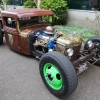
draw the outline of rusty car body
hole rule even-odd
[[[26,55],[32,55],[40,60],[39,64],[40,74],[44,83],[51,93],[58,97],[59,98],[66,98],[74,92],[77,86],[77,75],[79,74],[88,68],[87,65],[89,63],[94,64],[98,64],[100,67],[100,55],[99,57],[100,51],[100,36],[96,36],[91,38],[86,42],[83,50],[81,49],[82,45],[82,38],[73,33],[74,34],[66,35],[65,33],[54,31],[54,35],[46,34],[45,32],[45,28],[49,26],[52,26],[54,21],[54,14],[53,12],[49,10],[39,9],[28,9],[22,8],[24,9],[17,9],[5,11],[1,11],[1,15],[0,24],[1,28],[0,33],[0,40],[1,38],[0,44],[2,44],[3,40],[3,33],[5,36],[6,42],[9,47],[14,50],[18,52],[22,53]]]

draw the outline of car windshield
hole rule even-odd
[[[54,17],[50,16],[34,16],[34,17],[20,18],[19,21],[19,27],[23,27],[32,25],[40,23],[52,23],[52,18]]]

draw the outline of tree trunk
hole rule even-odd
[[[37,4],[37,8],[41,8],[40,7],[41,0],[36,0],[38,1]]]
[[[2,0],[3,6],[4,6],[4,10],[8,9],[7,8],[7,0]]]
[[[37,8],[41,8],[39,7],[40,5],[41,0],[34,0],[34,1],[37,6]]]

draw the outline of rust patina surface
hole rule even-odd
[[[19,26],[19,19],[22,18],[27,18],[37,16],[44,16],[49,15],[47,16],[55,14],[51,11],[49,10],[40,9],[36,9],[22,8],[23,9],[18,9],[3,11],[1,11],[2,17],[3,27],[7,43],[8,46],[12,49],[16,51],[20,52],[24,54],[30,55],[28,41],[28,34],[32,31],[36,30],[37,29],[45,28],[47,26],[51,24],[49,23],[44,23],[46,24],[41,23],[33,25],[30,26],[30,25],[24,28],[25,27],[21,28]],[[13,18],[15,21],[15,26],[17,27],[13,28],[6,25],[6,22],[4,18]],[[12,39],[13,41],[11,44]]]
[[[39,9],[25,8],[21,9],[17,9],[5,11],[1,11],[3,17],[4,16],[8,16],[6,17],[10,16],[8,17],[21,18],[29,17],[36,16],[40,16],[49,15],[53,15],[54,13],[53,12],[49,10]]]
[[[94,56],[94,54],[87,56],[86,57],[84,51],[81,53],[80,51],[82,43],[82,38],[78,36],[72,34],[68,35],[64,34],[66,33],[59,32],[55,35],[53,37],[48,35],[48,36],[43,35],[44,29],[52,24],[51,22],[46,21],[48,16],[52,17],[52,21],[53,21],[53,17],[54,13],[53,12],[49,10],[39,9],[28,9],[22,8],[24,9],[16,9],[12,10],[4,11],[1,12],[2,16],[3,28],[5,36],[7,43],[8,46],[12,49],[18,52],[28,55],[32,55],[36,57],[41,57],[43,54],[48,52],[49,50],[47,47],[50,42],[56,40],[56,46],[54,51],[57,51],[63,54],[69,58],[77,68],[84,65],[84,62],[89,59],[93,57],[91,56]],[[68,57],[68,51],[66,51],[70,48],[73,49],[74,52],[72,56],[70,57]],[[12,22],[12,24],[8,21],[11,20]],[[49,45],[52,46],[52,43]],[[51,21],[51,17],[50,20],[48,21]],[[45,21],[43,20],[46,19]],[[33,21],[32,23],[30,22]],[[41,20],[42,18],[42,22]],[[80,60],[79,58],[80,56]],[[53,38],[50,38],[51,37]]]

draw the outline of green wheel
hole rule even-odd
[[[54,65],[50,63],[46,63],[43,68],[43,71],[44,77],[48,84],[51,88],[57,90],[61,89],[63,83],[61,74],[57,67]]]
[[[77,78],[76,72],[74,67],[72,63],[70,62],[68,58],[60,53],[59,52],[53,51],[54,52],[49,52],[43,55],[40,60],[39,64],[40,74],[43,81],[46,86],[50,92],[54,95],[59,98],[66,98],[72,94],[75,90],[77,86],[78,83]]]

